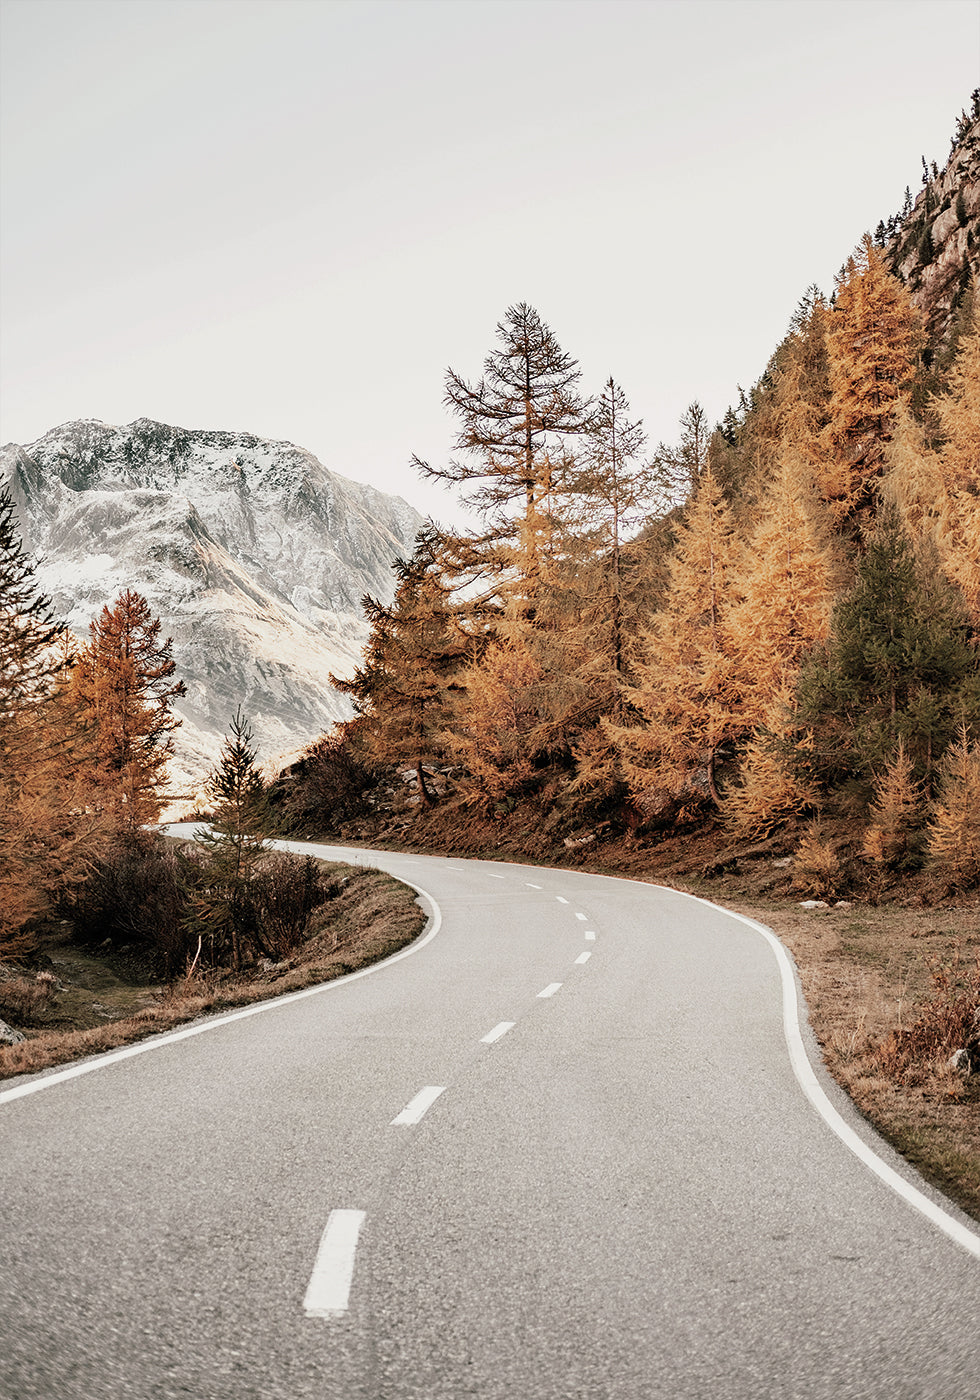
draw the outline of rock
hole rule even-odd
[[[592,843],[596,840],[596,834],[592,832],[579,837],[565,837],[563,843],[567,849],[574,849],[586,846]]]
[[[975,1050],[970,1046],[957,1049],[950,1057],[948,1061],[949,1068],[968,1076],[973,1074],[980,1073],[980,1044],[978,1044]]]
[[[787,856],[782,858],[774,859],[771,863],[773,869],[786,869],[793,865],[793,856]]]
[[[14,1045],[23,1042],[26,1038],[24,1034],[9,1026],[4,1021],[0,1020],[0,1044]]]
[[[833,908],[840,910],[850,910],[853,906],[853,902],[846,900],[839,900],[834,903]]]
[[[807,900],[800,903],[799,907],[806,910],[827,909],[829,908],[828,902],[821,900]]]

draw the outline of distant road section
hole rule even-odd
[[[162,1036],[140,1055],[102,1058],[93,1069],[24,1096],[1,1095],[3,1265],[0,1269],[0,1395],[25,1400],[441,1400],[979,1400],[980,1245],[977,1228],[888,1151],[825,1076],[791,1013],[792,972],[757,926],[693,898],[625,880],[497,863],[303,846],[317,854],[380,866],[425,892],[438,934],[373,970],[186,1035]]]

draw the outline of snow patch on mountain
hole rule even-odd
[[[260,759],[267,761],[302,747],[331,723],[350,714],[349,701],[329,685],[328,674],[349,675],[358,663],[368,631],[359,604],[365,592],[386,601],[393,595],[392,561],[409,554],[423,518],[405,501],[333,473],[302,448],[241,433],[189,430],[141,419],[122,428],[88,420],[60,425],[32,444],[0,447],[0,481],[10,485],[25,545],[38,559],[37,580],[74,633],[85,639],[90,621],[126,587],[144,594],[173,642],[178,675],[186,682],[188,694],[176,707],[182,719],[174,775],[178,788],[193,793],[219,751],[230,717],[240,702],[253,728]]]

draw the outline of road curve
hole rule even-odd
[[[874,1136],[820,1069],[793,1068],[784,1027],[780,963],[763,934],[749,922],[673,891],[578,872],[337,848],[301,848],[387,868],[430,896],[433,936],[366,974],[194,1026],[75,1067],[0,1085],[2,1260],[0,1264],[0,1394],[12,1400],[465,1400],[707,1400],[980,1400],[980,1266],[976,1226],[924,1184]],[[800,1086],[808,1073],[842,1120],[835,1131]]]

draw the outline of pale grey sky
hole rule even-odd
[[[446,458],[454,427],[441,404],[446,365],[476,378],[509,303],[530,301],[581,364],[589,390],[613,373],[654,440],[675,438],[678,416],[698,396],[714,420],[758,377],[809,283],[831,292],[835,273],[861,236],[920,186],[920,155],[944,164],[957,117],[980,82],[980,3],[968,0],[324,0],[2,0],[2,335],[0,441],[28,442],[59,422],[88,416],[119,424],[143,415],[188,427],[239,429],[302,444],[333,469],[403,495],[423,510],[450,517],[452,499],[411,472],[409,457]]]

